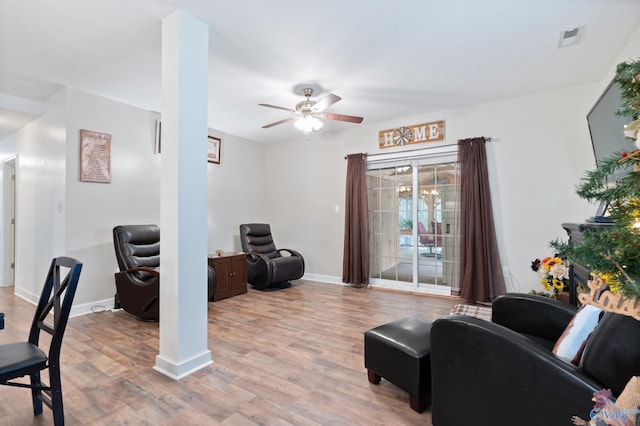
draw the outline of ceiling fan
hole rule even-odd
[[[314,91],[313,88],[305,87],[301,92],[307,99],[297,103],[294,109],[267,104],[258,104],[260,106],[278,109],[293,112],[294,116],[284,119],[262,126],[262,128],[270,128],[274,126],[295,120],[295,126],[306,134],[318,131],[322,128],[323,124],[320,118],[324,119],[356,123],[362,123],[363,117],[323,112],[329,107],[342,99],[341,97],[330,93],[325,97],[317,101],[309,100]]]

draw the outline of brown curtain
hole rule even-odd
[[[461,297],[468,301],[487,302],[491,301],[497,296],[505,293],[505,286],[495,233],[486,157],[485,137],[458,140],[458,160],[460,167],[460,283]]]
[[[366,286],[369,281],[369,256],[368,233],[368,213],[366,171],[366,154],[359,153],[347,155],[346,199],[345,204],[345,222],[342,282],[358,286]]]

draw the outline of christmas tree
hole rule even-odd
[[[628,300],[640,299],[640,135],[638,115],[640,111],[640,60],[618,64],[615,80],[620,86],[622,102],[616,114],[626,118],[632,122],[624,128],[625,136],[635,140],[637,150],[629,152],[617,152],[599,163],[596,169],[586,172],[579,184],[576,192],[582,198],[595,203],[607,203],[609,213],[613,222],[611,226],[584,229],[582,242],[575,244],[569,244],[556,240],[550,244],[561,256],[570,262],[580,264],[588,268],[605,282],[610,292]],[[622,177],[611,182],[613,175]]]

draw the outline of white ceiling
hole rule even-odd
[[[264,102],[291,108],[303,98],[292,89],[309,81],[325,89],[313,100],[332,92],[344,98],[327,112],[364,116],[364,124],[469,105],[602,79],[640,21],[640,0],[377,0],[181,0],[1,0],[0,5],[0,138],[42,113],[41,102],[64,85],[155,111],[161,111],[161,20],[179,7],[210,26],[209,92],[209,127],[264,143],[301,136],[291,122],[265,130],[260,126],[288,117],[289,112],[257,106]],[[581,42],[571,47],[557,48],[561,32],[579,26]],[[324,131],[347,128],[359,124],[329,122]]]

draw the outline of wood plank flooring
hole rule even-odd
[[[446,315],[457,300],[364,289],[300,280],[291,288],[274,292],[263,292],[250,289],[249,293],[209,304],[208,335],[213,364],[179,381],[175,381],[153,370],[158,349],[158,323],[140,322],[124,311],[95,313],[70,319],[63,344],[61,365],[66,425],[431,425],[431,413],[416,414],[408,405],[408,395],[385,380],[378,386],[368,383],[363,358],[363,332],[373,327],[406,316],[416,315],[431,319]],[[46,408],[41,416],[33,417],[29,390],[0,386],[0,425],[52,425],[51,411]],[[13,288],[0,288],[0,310],[6,314],[5,329],[0,331],[0,344],[26,339],[35,307],[12,295]]]

